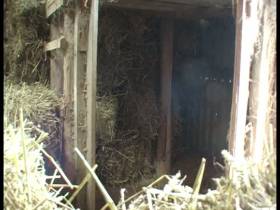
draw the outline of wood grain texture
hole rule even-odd
[[[96,149],[96,92],[97,60],[97,48],[98,26],[98,22],[99,0],[93,0],[91,3],[91,7],[89,27],[88,40],[87,63],[87,139],[86,144],[87,154],[86,159],[92,167],[95,163]],[[87,186],[87,197],[88,209],[95,209],[95,183],[91,180]]]

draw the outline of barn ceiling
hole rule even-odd
[[[203,18],[211,16],[227,16],[232,14],[232,0],[106,0],[104,3],[105,6],[109,6],[122,8],[143,10],[148,11],[152,11],[156,13],[168,15],[176,17],[195,17],[193,18],[201,17]]]

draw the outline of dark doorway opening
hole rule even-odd
[[[232,93],[232,86],[234,63],[235,29],[233,17],[220,18],[203,19],[192,21],[177,21],[175,26],[174,37],[174,57],[172,97],[172,110],[173,118],[172,129],[173,133],[172,148],[171,173],[176,173],[178,170],[187,175],[187,184],[193,185],[202,157],[206,157],[206,166],[204,178],[202,185],[202,191],[213,186],[211,183],[211,178],[219,176],[219,169],[213,168],[213,160],[221,160],[221,150],[227,149],[227,132],[229,127]]]

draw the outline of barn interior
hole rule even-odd
[[[230,121],[231,99],[234,61],[235,25],[230,1],[177,1],[130,1],[104,2],[99,12],[97,87],[97,148],[96,157],[99,168],[97,173],[115,200],[119,200],[119,189],[125,187],[129,194],[135,193],[142,186],[158,175],[157,170],[157,153],[161,137],[163,123],[162,114],[162,101],[164,97],[162,73],[164,64],[162,56],[163,48],[161,22],[167,19],[172,21],[172,49],[169,53],[169,63],[165,64],[171,66],[171,73],[169,79],[171,96],[169,100],[171,120],[171,145],[168,155],[170,159],[170,167],[167,173],[174,174],[179,171],[187,175],[186,184],[193,185],[202,157],[207,159],[202,191],[213,186],[210,179],[219,175],[220,171],[213,168],[213,159],[219,160],[221,150],[227,148],[227,131]]]

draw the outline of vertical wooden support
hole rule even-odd
[[[82,42],[81,43],[80,31],[82,31],[81,25],[84,25],[83,21],[87,22],[83,19],[84,15],[81,13],[81,9],[77,1],[76,4],[75,10],[74,29],[74,58],[73,56],[74,68],[73,74],[74,92],[74,146],[78,148],[81,151],[83,151],[85,147],[86,137],[85,129],[86,113],[86,107],[84,90],[85,82],[86,74],[85,76],[86,70],[84,65],[84,56],[80,50]],[[77,156],[75,156],[75,167],[77,171],[77,183],[81,183],[83,177],[85,177],[88,171],[85,168],[81,163],[80,160],[77,160]],[[77,204],[80,209],[87,209],[86,194],[86,190],[82,189],[77,197]]]
[[[276,42],[275,40],[275,32],[270,31],[271,21],[265,22],[263,18],[266,11],[267,5],[269,5],[273,8],[273,1],[271,1],[267,4],[261,0],[253,1],[244,0],[238,1],[237,8],[236,22],[237,28],[236,32],[235,71],[234,86],[232,106],[230,142],[230,149],[236,159],[240,160],[244,158],[244,146],[246,122],[247,121],[250,73],[253,75],[257,75],[257,81],[253,81],[259,85],[251,86],[251,92],[257,93],[257,107],[257,118],[255,139],[249,139],[254,141],[255,148],[254,149],[253,156],[258,162],[262,156],[263,149],[266,130],[266,116],[269,97],[269,76],[274,64],[272,57],[274,52],[273,48]],[[269,10],[267,17],[268,20],[273,19],[270,15],[274,13]],[[253,88],[257,89],[259,91],[255,91]]]
[[[173,60],[173,36],[174,24],[172,19],[163,19],[161,23],[161,48],[162,46],[161,53],[161,125],[157,149],[157,164],[158,164],[157,168],[158,174],[162,174],[169,173],[170,169],[171,153],[171,103],[172,76]]]
[[[51,89],[53,89],[56,93],[58,96],[62,96],[63,92],[63,49],[58,49],[60,50],[56,50],[49,52],[51,53],[50,64],[50,83]],[[58,21],[57,23],[51,23],[50,26],[50,40],[53,40],[60,36],[62,32],[61,29],[61,22]]]
[[[73,35],[74,29],[73,20],[73,16],[70,9],[65,8],[64,13],[63,34],[67,43],[67,47],[64,52],[63,70],[64,74],[64,85],[63,83],[64,89],[64,119],[64,162],[66,175],[70,178],[72,182],[76,182],[76,171],[74,157],[75,157],[74,152],[74,142],[73,135],[74,137],[73,123],[74,121],[73,106],[73,51],[74,53],[73,46]]]
[[[240,58],[241,54],[240,53],[241,49],[242,21],[241,23],[242,11],[242,3],[237,5],[236,4],[235,21],[235,51],[234,70],[233,87],[231,113],[230,128],[229,126],[228,142],[229,150],[233,155],[234,151],[235,144],[234,140],[235,138],[236,124],[236,120],[237,102],[237,98],[238,86],[240,74]]]
[[[253,47],[252,43],[248,40],[249,36],[248,32],[244,31],[244,27],[248,24],[244,24],[245,11],[244,6],[247,0],[242,0],[237,3],[236,20],[236,35],[235,52],[234,75],[233,91],[232,102],[232,107],[231,120],[230,131],[229,148],[232,153],[236,158],[240,159],[244,159],[244,142],[246,122],[248,106],[249,88],[249,82],[250,68],[251,64],[250,61],[250,57],[252,53]]]
[[[81,79],[79,76],[80,76],[79,71],[80,70],[79,65],[80,67],[79,58],[79,50],[78,52],[79,46],[79,23],[80,11],[78,5],[76,5],[75,11],[74,30],[74,60],[73,58],[74,64],[74,69],[73,73],[74,73],[73,77],[74,87],[74,146],[78,148],[78,137],[79,139],[78,132],[78,114],[80,110],[78,109],[80,108],[78,102],[79,104],[79,95],[81,92],[79,83]],[[78,164],[77,161],[77,156],[75,156],[75,167],[76,169]]]
[[[96,81],[97,71],[97,50],[98,22],[99,0],[92,0],[91,5],[89,28],[87,59],[87,142],[86,140],[87,148],[87,160],[92,167],[95,163],[96,145],[96,85],[97,79]],[[95,185],[92,180],[87,184],[87,197],[88,209],[95,209]]]

